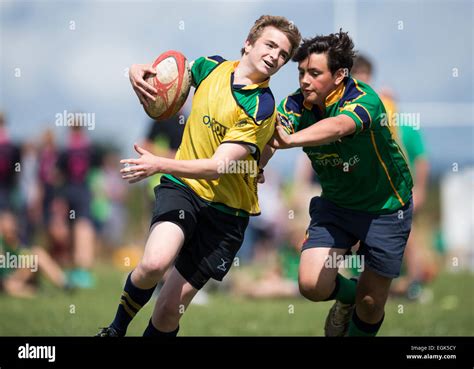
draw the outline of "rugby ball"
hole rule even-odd
[[[154,86],[157,91],[155,102],[150,102],[149,107],[144,107],[145,111],[151,118],[159,121],[167,119],[175,115],[181,108],[187,99],[192,82],[191,71],[189,64],[185,56],[180,52],[171,50],[163,53],[155,60],[152,66],[156,71],[156,75],[145,76],[145,80],[150,84]]]

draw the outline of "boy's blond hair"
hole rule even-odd
[[[296,51],[301,41],[301,35],[297,27],[285,17],[279,16],[264,15],[256,20],[247,37],[247,41],[252,45],[254,44],[256,40],[260,37],[263,32],[265,28],[270,26],[275,28],[284,33],[287,37],[291,44],[291,48],[289,57],[287,61],[291,59]],[[242,48],[240,53],[243,55],[246,49]]]

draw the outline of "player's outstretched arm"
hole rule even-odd
[[[139,99],[141,104],[147,107],[148,105],[148,99],[155,101],[155,97],[152,95],[157,93],[156,89],[151,85],[146,82],[144,78],[147,74],[155,75],[156,71],[152,68],[152,64],[133,64],[129,69],[129,78],[133,88]]]
[[[269,142],[269,145],[276,149],[285,149],[295,147],[318,146],[336,141],[343,137],[351,134],[356,131],[356,125],[353,119],[346,115],[340,114],[338,116],[324,119],[309,127],[290,135],[286,133],[284,127],[279,123],[276,128],[274,135]]]
[[[247,145],[234,143],[223,143],[217,149],[212,158],[207,159],[185,160],[178,160],[160,157],[154,155],[135,144],[135,149],[140,156],[138,159],[124,159],[120,162],[129,166],[121,170],[122,178],[127,180],[131,183],[135,183],[157,173],[169,174],[184,178],[203,179],[217,179],[222,174],[226,172],[226,166],[235,161],[245,159],[251,151]]]

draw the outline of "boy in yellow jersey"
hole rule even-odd
[[[123,178],[133,183],[157,173],[166,173],[160,185],[155,188],[156,202],[148,238],[142,260],[128,277],[115,318],[109,327],[101,329],[98,336],[124,336],[129,323],[138,311],[150,298],[157,284],[169,268],[175,263],[161,290],[151,319],[143,336],[177,336],[182,312],[210,278],[221,280],[227,274],[235,256],[242,243],[249,215],[258,215],[257,181],[258,165],[262,151],[273,134],[276,115],[274,98],[268,86],[270,76],[274,74],[292,57],[301,39],[298,29],[284,17],[262,16],[255,22],[245,42],[240,61],[227,61],[220,56],[204,57],[195,60],[191,69],[195,90],[191,113],[187,121],[182,142],[174,159],[158,157],[135,145],[140,158],[123,160],[122,163],[134,165],[122,170]],[[130,72],[131,82],[142,104],[148,104],[155,91],[142,80],[146,73],[155,73],[150,65],[134,65]]]

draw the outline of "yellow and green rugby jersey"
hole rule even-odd
[[[389,128],[385,121],[385,109],[380,99],[370,86],[352,78],[348,77],[326,100],[324,113],[317,107],[306,104],[300,90],[282,100],[278,108],[280,120],[290,134],[308,127],[323,119],[343,114],[352,118],[356,125],[356,132],[333,143],[319,146],[303,148],[319,177],[323,191],[322,196],[345,208],[376,213],[386,213],[395,211],[405,205],[410,198],[413,185],[412,178],[405,158],[399,146],[393,138]]]
[[[194,61],[191,68],[193,83],[196,87],[190,116],[187,121],[181,144],[176,155],[176,160],[187,160],[211,158],[221,143],[240,143],[248,145],[251,149],[251,154],[246,158],[235,165],[229,164],[227,171],[215,180],[180,178],[167,175],[168,178],[186,185],[200,197],[218,209],[238,216],[258,215],[260,211],[257,193],[257,184],[258,164],[262,150],[273,134],[276,115],[274,98],[268,86],[269,79],[259,84],[245,85],[237,85],[233,83],[234,71],[239,62],[226,60],[219,56],[202,57]]]

